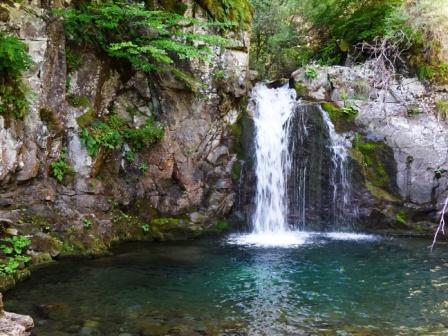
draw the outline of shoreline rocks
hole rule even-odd
[[[4,311],[3,308],[2,294],[0,292],[0,336],[27,336],[31,335],[31,331],[34,327],[34,321],[30,316],[17,314],[9,312]]]

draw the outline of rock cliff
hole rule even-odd
[[[305,101],[314,102],[327,112],[339,133],[344,135],[351,141],[352,181],[355,198],[354,206],[359,206],[359,225],[367,229],[432,234],[445,199],[448,195],[448,130],[441,106],[441,102],[447,101],[446,90],[422,83],[416,78],[398,76],[390,81],[386,87],[375,87],[375,72],[370,62],[363,65],[348,67],[335,66],[298,69],[292,76],[294,85],[300,98]]]
[[[8,1],[0,3],[0,30],[14,34],[27,44],[34,65],[26,74],[24,80],[31,92],[29,111],[23,120],[7,120],[0,116],[0,218],[6,220],[10,229],[32,237],[31,249],[56,255],[60,253],[101,252],[115,239],[182,239],[226,228],[226,223],[222,219],[230,212],[235,200],[232,169],[236,161],[232,125],[237,121],[249,84],[248,60],[249,34],[243,29],[235,28],[224,33],[231,42],[227,49],[214,48],[212,62],[180,61],[178,66],[193,75],[202,85],[193,89],[173,76],[142,73],[122,66],[116,61],[87,49],[78,51],[81,55],[77,69],[67,67],[68,52],[62,19],[53,14],[52,8],[63,6],[62,2],[33,0],[19,3]],[[143,126],[147,118],[152,118],[163,125],[164,133],[162,140],[135,153],[125,146],[119,149],[102,150],[95,156],[89,154],[80,137],[82,125],[89,118],[105,117],[114,113],[137,129]],[[51,172],[51,164],[63,155],[73,171],[58,182]],[[190,1],[184,1],[186,15],[208,18],[210,10]]]

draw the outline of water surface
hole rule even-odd
[[[33,315],[37,324],[35,335],[122,335],[398,335],[448,335],[448,247],[441,245],[431,255],[428,250],[428,241],[406,239],[356,240],[340,240],[336,237],[317,236],[302,245],[289,248],[267,248],[229,244],[224,241],[200,241],[159,244],[131,244],[120,247],[112,256],[91,260],[67,260],[33,273],[32,279],[21,284],[5,298],[7,310]]]

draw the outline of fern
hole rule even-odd
[[[147,72],[166,71],[166,65],[174,64],[174,59],[184,60],[197,59],[207,62],[211,60],[212,52],[209,46],[226,46],[227,40],[217,35],[192,32],[187,28],[194,25],[202,27],[209,26],[206,22],[190,17],[186,17],[170,11],[149,9],[142,3],[135,3],[119,0],[109,0],[99,3],[83,3],[74,8],[56,10],[56,13],[64,17],[65,28],[69,41],[76,45],[88,44],[98,51],[103,52],[114,58],[120,58],[129,62],[133,68]]]

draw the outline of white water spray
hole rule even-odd
[[[295,91],[285,87],[270,89],[264,85],[258,84],[252,94],[255,130],[256,164],[257,187],[256,192],[256,209],[253,218],[253,224],[254,232],[258,234],[279,234],[289,231],[287,220],[287,197],[286,178],[291,166],[288,147],[289,141],[288,123],[296,108]]]
[[[322,117],[328,131],[332,166],[330,173],[330,183],[333,189],[332,206],[334,226],[344,224],[350,228],[353,216],[356,216],[357,212],[356,206],[353,204],[351,184],[349,174],[350,174],[349,165],[349,155],[348,151],[351,146],[351,140],[343,134],[338,134],[335,130],[335,128],[327,113],[321,108]]]
[[[257,84],[252,93],[249,109],[253,112],[253,117],[255,129],[255,148],[256,164],[255,171],[257,178],[255,205],[255,211],[252,218],[253,231],[249,234],[231,236],[229,242],[237,244],[271,247],[291,247],[309,243],[320,237],[339,240],[369,240],[371,236],[348,233],[323,233],[296,231],[291,230],[289,224],[305,228],[307,168],[306,164],[298,166],[294,164],[292,156],[297,146],[304,146],[308,132],[305,121],[304,116],[299,114],[297,119],[293,117],[299,113],[304,113],[305,109],[298,109],[295,91],[285,86],[280,88],[271,89],[262,84]],[[324,123],[327,127],[331,159],[330,182],[329,186],[332,190],[332,207],[336,221],[344,220],[343,216],[352,203],[348,164],[348,149],[351,145],[346,136],[337,134],[331,121],[326,113],[321,110]],[[299,210],[298,217],[293,219],[292,223],[288,223],[288,186],[299,203],[291,205]],[[293,180],[287,181],[293,169],[299,169],[299,174],[292,174]],[[292,136],[296,136],[298,141],[291,141]]]

